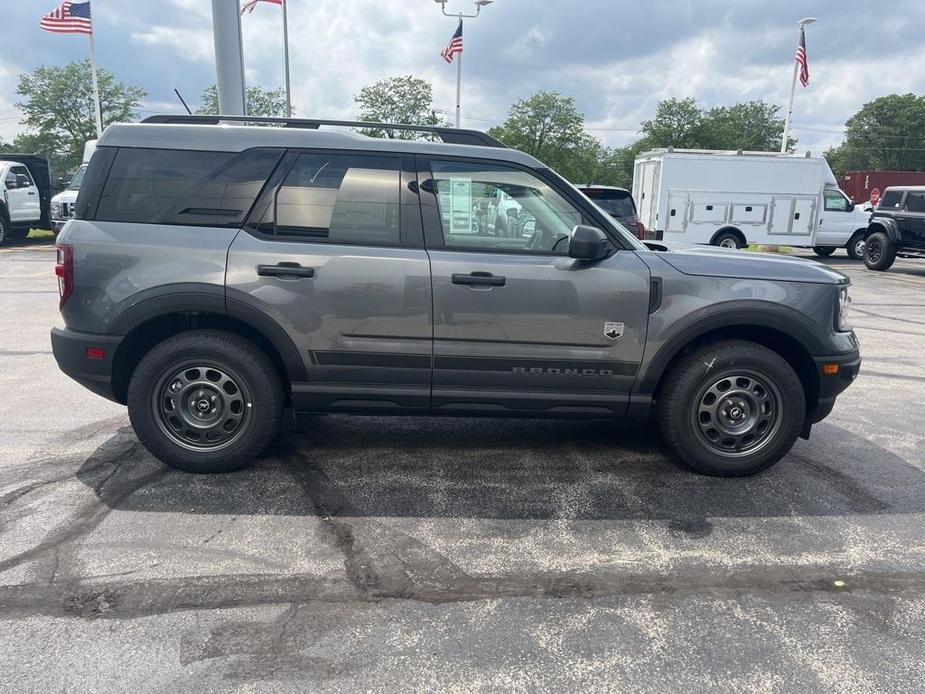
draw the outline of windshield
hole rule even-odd
[[[83,165],[75,173],[70,182],[68,186],[68,190],[76,190],[80,188],[83,179],[87,169],[87,165]]]
[[[604,210],[614,216],[622,218],[630,218],[635,217],[636,211],[631,196],[624,191],[585,189],[582,192]]]

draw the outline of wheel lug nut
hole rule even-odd
[[[212,402],[216,402],[217,398],[214,394],[210,399],[211,399]]]

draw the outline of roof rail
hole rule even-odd
[[[475,130],[444,127],[385,123],[376,122],[272,117],[216,115],[175,115],[166,114],[150,116],[142,121],[144,123],[217,125],[224,122],[257,123],[273,124],[293,128],[317,129],[323,125],[330,126],[425,132],[438,136],[442,142],[450,144],[471,145],[506,148],[504,144],[486,133]]]

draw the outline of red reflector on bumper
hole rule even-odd
[[[88,347],[86,350],[86,354],[87,358],[97,360],[101,360],[105,358],[106,352],[104,348],[94,347]]]

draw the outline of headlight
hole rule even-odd
[[[849,296],[847,287],[839,289],[838,299],[838,303],[836,311],[836,330],[840,332],[850,332],[852,328],[849,315],[850,311],[851,300]]]

